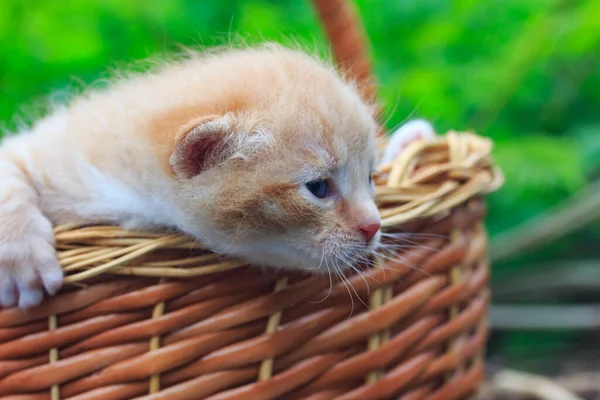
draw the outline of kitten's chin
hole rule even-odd
[[[320,253],[315,250],[314,254],[294,249],[286,248],[285,246],[274,248],[267,248],[257,245],[242,249],[236,249],[233,255],[246,261],[253,265],[281,269],[301,271],[319,274],[324,274],[340,272],[355,268],[357,263],[356,260],[366,260],[373,250],[373,248],[363,252],[354,254],[346,253],[339,256],[328,254],[322,257]]]
[[[228,253],[245,261],[252,265],[277,269],[295,270],[299,271],[320,272],[319,264],[321,260],[315,260],[310,257],[301,257],[296,255],[291,252],[284,252],[269,250],[257,246],[253,248],[238,248]],[[323,267],[325,271],[327,270]]]
[[[359,262],[366,262],[374,252],[378,245],[380,236],[378,232],[371,245],[355,250],[351,250],[357,248],[356,244],[350,243],[346,245],[338,243],[326,245],[326,248],[338,249],[324,252],[317,243],[304,243],[300,240],[295,241],[296,245],[290,247],[289,240],[281,237],[272,237],[248,241],[244,243],[237,243],[225,235],[218,235],[214,232],[195,233],[208,247],[221,254],[237,258],[256,266],[278,269],[301,271],[318,274],[338,273],[354,269]]]

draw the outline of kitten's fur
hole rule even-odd
[[[343,260],[352,260],[375,248],[379,239],[379,231],[372,237],[365,236],[362,226],[379,227],[379,218],[369,177],[376,166],[375,122],[370,109],[353,86],[342,79],[333,68],[300,52],[271,45],[196,57],[165,66],[156,71],[121,80],[106,90],[89,92],[38,122],[28,131],[6,139],[0,149],[0,305],[27,307],[41,302],[44,290],[53,295],[62,284],[62,274],[55,255],[52,225],[68,223],[112,223],[132,230],[166,225],[194,235],[215,251],[237,256],[256,264],[292,268],[347,268]],[[305,183],[326,177],[331,185],[331,195],[321,200],[311,193]],[[394,151],[401,149],[402,141],[397,142]],[[402,136],[415,134],[414,128]]]

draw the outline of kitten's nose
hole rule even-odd
[[[364,223],[359,226],[359,230],[364,237],[366,243],[369,243],[379,230],[380,228],[380,222],[378,221],[369,221]]]

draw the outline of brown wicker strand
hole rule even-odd
[[[369,307],[372,309],[376,309],[380,307],[384,304],[383,293],[382,289],[376,289],[369,297]],[[367,346],[367,351],[374,351],[380,348],[383,343],[382,337],[379,332],[377,332],[369,338]],[[371,371],[367,376],[365,380],[366,383],[371,383],[379,379],[381,375],[381,371]],[[381,269],[383,264],[381,260],[376,260],[376,265]]]
[[[341,0],[312,0],[327,34],[336,63],[342,67],[362,88],[364,98],[375,102],[376,94],[376,87],[374,80],[363,27],[351,1]]]
[[[59,357],[58,350],[55,346],[49,350],[49,363],[51,364],[57,362]],[[48,317],[48,323],[49,321],[48,327],[50,331],[55,331],[58,327],[58,321],[56,315],[52,315]],[[58,385],[51,385],[50,392],[51,400],[60,400],[60,391]]]
[[[160,374],[155,374],[150,377],[149,388],[149,393],[151,394],[156,393],[160,391]],[[157,303],[153,310],[152,315],[152,319],[156,319],[164,315],[165,309],[165,302],[163,301],[158,303]],[[149,345],[149,351],[157,351],[160,347],[160,336],[156,335],[151,338]],[[165,279],[161,277],[159,283],[164,283]]]
[[[481,346],[477,352],[474,358],[474,362],[483,365],[485,364],[486,356],[486,346]],[[487,237],[487,232],[483,223],[481,222],[476,224],[476,232],[479,237]],[[484,265],[479,267],[483,270],[489,270],[489,266],[488,263],[490,262],[483,258],[479,262]],[[485,325],[485,330],[489,329],[488,326],[487,315],[482,322],[482,325]],[[484,245],[484,254],[487,254],[487,246]]]
[[[453,266],[450,270],[450,285],[455,286],[459,284],[462,276],[462,271],[464,267],[460,263]],[[454,303],[450,308],[448,314],[449,320],[454,320],[458,315],[460,311],[460,307],[458,303]],[[450,242],[455,243],[461,239],[462,233],[460,230],[456,228],[452,230],[450,237]],[[448,345],[448,351],[453,352],[457,351],[457,347],[460,346],[459,338],[453,338]],[[446,381],[450,381],[452,377],[452,373],[448,373],[446,376]],[[460,369],[463,366],[459,366]]]
[[[387,285],[375,290],[369,298],[369,306],[373,309],[380,307],[392,300],[393,296],[393,285]],[[369,338],[367,349],[368,351],[372,351],[376,350],[389,340],[391,333],[389,328],[375,334]],[[384,372],[382,371],[373,371],[368,374],[365,380],[366,383],[372,383],[381,378]],[[385,268],[383,261],[380,259],[375,261],[378,268]]]
[[[273,366],[274,358],[270,357],[272,358],[265,359],[261,364],[259,371],[259,380],[268,380],[272,376],[273,370]],[[282,315],[282,311],[281,310],[274,313],[269,317],[265,333],[268,334],[276,332],[279,328]],[[273,291],[278,292],[282,290],[287,287],[288,282],[288,278],[285,277],[278,280]]]

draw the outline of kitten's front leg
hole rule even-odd
[[[38,195],[29,182],[26,174],[16,163],[0,158],[0,175],[1,179],[0,192],[0,306],[9,307],[18,304],[22,309],[41,303],[45,291],[53,295],[62,285],[63,275],[56,257],[54,242],[54,235],[51,222],[43,214],[38,206]]]

